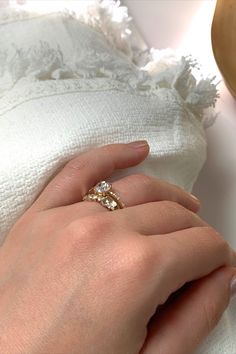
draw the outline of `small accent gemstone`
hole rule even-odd
[[[117,207],[117,203],[110,197],[108,197],[110,196],[106,197],[101,200],[101,204],[106,207],[112,210],[113,210]]]
[[[92,201],[97,199],[97,195],[93,194],[87,194],[89,195],[85,195],[83,198],[83,200],[91,201],[92,199]]]
[[[97,193],[103,193],[107,192],[111,189],[111,185],[110,183],[105,181],[102,181],[98,183],[94,188]]]

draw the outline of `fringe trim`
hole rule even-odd
[[[28,16],[29,10],[39,14],[47,12],[60,12],[67,16],[71,16],[103,33],[109,43],[115,48],[126,55],[128,59],[136,65],[140,70],[141,88],[148,87],[153,93],[159,88],[167,88],[174,89],[185,102],[188,109],[194,114],[196,118],[203,122],[207,122],[208,126],[212,124],[216,115],[215,113],[209,114],[206,110],[211,107],[215,107],[216,102],[219,95],[214,77],[208,77],[198,80],[193,73],[196,69],[199,70],[198,63],[190,56],[186,57],[184,56],[180,57],[171,49],[162,50],[152,49],[143,50],[135,40],[130,25],[132,18],[129,16],[127,7],[121,6],[120,1],[110,0],[87,0],[83,1],[63,0],[47,0],[47,9],[43,8],[37,8],[38,0],[9,0],[8,5],[18,18],[20,12],[22,16]],[[8,22],[8,18],[5,11],[2,18],[0,13],[0,25],[3,21]]]
[[[203,121],[205,126],[207,127],[213,124],[217,116],[217,115],[213,110],[209,110],[209,108],[214,108],[219,97],[216,80],[216,76],[211,76],[197,80],[197,73],[193,74],[194,71],[200,70],[198,62],[190,56],[182,56],[180,59],[178,56],[173,50],[169,49],[161,50],[151,49],[148,55],[148,62],[142,69],[148,72],[159,87],[174,88],[185,102],[187,107],[199,120]]]

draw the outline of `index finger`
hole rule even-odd
[[[92,187],[101,180],[111,176],[114,170],[127,168],[138,164],[147,157],[149,150],[149,144],[145,141],[138,141],[127,144],[112,144],[104,146],[88,151],[69,161],[64,167],[49,183],[38,198],[31,207],[30,210],[34,210],[38,211],[57,207],[72,204],[81,201],[83,197],[88,191]]]

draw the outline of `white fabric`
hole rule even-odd
[[[0,168],[0,240],[3,241],[12,225],[32,203],[52,176],[69,160],[80,153],[93,147],[113,142],[128,142],[139,139],[147,139],[151,147],[150,157],[138,167],[117,172],[112,179],[131,173],[135,170],[167,180],[190,191],[206,157],[206,141],[203,125],[204,109],[214,105],[217,94],[212,79],[201,80],[198,84],[190,71],[197,65],[189,58],[178,58],[169,51],[156,51],[141,53],[135,44],[129,29],[129,19],[126,8],[120,7],[113,1],[60,2],[54,1],[53,9],[49,5],[53,3],[47,0],[48,8],[42,8],[39,1],[33,0],[20,7],[14,5],[0,10],[0,149],[1,153]],[[236,320],[232,318],[236,309],[232,307],[227,310],[216,328],[199,349],[198,354],[236,354],[236,343],[232,333],[236,328]],[[55,3],[59,3],[57,10],[62,10],[66,4],[67,9],[60,12],[55,11]]]

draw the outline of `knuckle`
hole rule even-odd
[[[72,174],[76,174],[77,173],[83,169],[88,165],[88,161],[85,161],[87,160],[82,157],[84,156],[80,156],[73,159],[68,162],[67,163],[64,168],[68,173],[71,172]]]
[[[147,188],[148,187],[152,187],[153,185],[153,178],[144,174],[140,173],[136,174],[133,175],[129,177],[131,177],[133,182],[135,183],[137,180],[137,183],[141,184],[145,187]]]
[[[115,144],[107,144],[109,145],[105,145],[99,148],[98,149],[100,153],[103,157],[104,159],[108,159],[112,165],[112,167],[114,163],[113,158],[113,156],[117,149],[117,145]]]
[[[67,234],[61,238],[62,243],[66,238],[67,243],[69,246],[73,246],[75,242],[78,242],[83,236],[85,237],[87,233],[86,224],[85,226],[81,220],[79,221],[77,220],[70,223],[70,224],[65,227],[65,231],[63,233]]]
[[[175,243],[171,242],[172,243],[166,242],[165,238],[160,238],[152,241],[154,241],[153,251],[154,249],[155,251],[155,261],[159,270],[165,274],[173,269],[173,266],[175,262],[176,258],[176,247]]]
[[[131,247],[127,249],[128,253],[127,255],[128,265],[129,271],[133,272],[134,274],[140,278],[145,279],[155,272],[156,268],[156,254],[154,254],[154,249],[150,246],[148,242],[140,242],[136,241],[135,243],[132,243],[132,250]]]
[[[186,210],[183,206],[178,203],[174,201],[166,200],[162,200],[164,201],[159,202],[161,207],[169,212],[171,211],[171,212],[178,214],[181,212],[186,212]]]
[[[214,229],[213,227],[207,226],[206,227],[202,227],[202,229],[207,238],[213,240],[217,246],[222,250],[220,251],[224,251],[228,252],[230,247],[226,240],[221,236],[219,232]]]
[[[93,244],[97,238],[101,239],[100,238],[107,234],[108,230],[110,230],[111,226],[111,223],[109,219],[105,215],[101,214],[95,214],[97,215],[88,216],[75,221],[74,221],[67,226],[67,232],[70,236],[69,239],[72,244],[79,242],[84,242],[85,239],[87,243],[89,243],[90,240]]]
[[[116,144],[108,144],[103,146],[101,147],[103,148],[101,148],[104,153],[108,153],[109,154],[113,152],[116,146],[114,145]]]
[[[103,235],[110,231],[111,227],[113,226],[110,218],[108,213],[99,213],[83,218],[82,221],[83,229],[87,235],[90,234],[96,237],[97,236],[101,237]]]
[[[231,248],[227,241],[212,227],[208,226],[204,226],[206,227],[200,227],[200,231],[203,242],[211,242],[212,246],[214,243],[214,246],[216,254],[218,254],[220,259],[225,260],[231,260],[232,252]]]
[[[85,262],[91,259],[92,255],[96,255],[100,247],[105,248],[104,239],[108,234],[107,230],[111,228],[111,224],[108,218],[100,216],[94,215],[92,216],[87,216],[72,222],[65,227],[59,232],[56,243],[57,252],[59,259],[59,264],[62,264],[64,261],[69,264],[79,262],[82,258]]]
[[[221,240],[223,240],[223,239],[219,233],[212,227],[211,226],[207,226],[202,228],[203,232],[205,232],[206,235],[210,237],[217,242]]]
[[[104,235],[105,235],[114,229],[114,221],[112,221],[111,215],[107,212],[105,213],[98,214],[91,216],[91,220],[89,217],[89,222],[91,223],[92,221],[93,225],[92,227],[95,234],[99,235],[99,238]]]
[[[177,210],[176,208],[176,214],[178,214],[178,217],[185,220],[185,223],[186,227],[200,227],[206,225],[206,223],[194,212],[180,205],[179,206]]]

